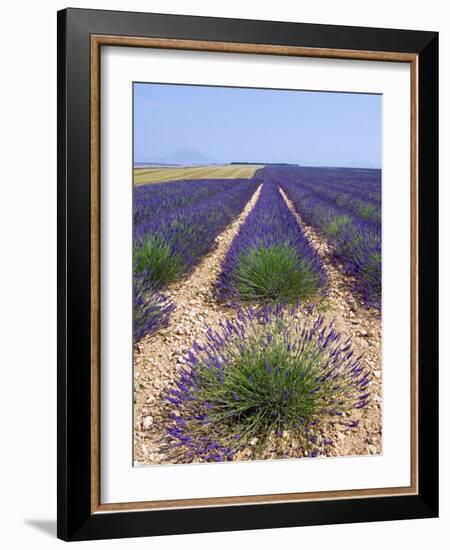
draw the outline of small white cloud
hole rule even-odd
[[[189,114],[185,114],[184,117],[184,118],[188,120],[192,120],[194,117],[193,115],[188,113]]]
[[[149,100],[144,103],[144,105],[147,107],[156,108],[160,108],[162,105],[162,103],[158,101],[153,101]]]

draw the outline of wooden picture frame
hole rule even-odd
[[[365,28],[76,9],[66,9],[58,14],[58,538],[76,540],[310,525],[433,517],[438,515],[438,402],[437,342],[438,302],[437,278],[438,244],[438,34],[433,32]],[[409,487],[231,497],[130,503],[102,504],[100,500],[100,215],[100,50],[104,46],[263,54],[320,58],[356,59],[409,63],[411,68],[411,389],[411,483]]]

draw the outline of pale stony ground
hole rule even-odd
[[[220,266],[235,235],[255,204],[260,192],[259,187],[239,217],[218,236],[216,249],[205,257],[189,278],[172,286],[167,292],[177,306],[169,326],[152,339],[144,339],[136,346],[134,356],[134,465],[164,464],[174,462],[165,453],[161,440],[172,407],[160,398],[173,384],[179,370],[185,362],[184,355],[196,340],[201,342],[204,338],[206,323],[213,328],[218,328],[220,320],[234,317],[234,311],[215,302],[213,293],[214,285],[220,271]],[[331,253],[326,241],[310,227],[305,225],[294,211],[291,203],[282,191],[283,196],[311,243],[322,257],[329,280],[330,292],[320,303],[320,310],[328,321],[334,320],[336,329],[346,337],[351,336],[357,354],[364,353],[363,365],[370,369],[373,379],[370,389],[371,395],[369,407],[351,418],[360,418],[360,427],[344,432],[337,428],[326,434],[336,441],[336,446],[327,448],[327,455],[335,456],[377,454],[381,452],[381,321],[377,312],[365,309],[356,302],[349,289],[349,280],[331,261]],[[302,453],[290,439],[289,432],[283,434],[285,456],[300,457]],[[247,460],[253,458],[253,448],[250,446],[236,455],[235,460]],[[263,458],[279,458],[274,451],[269,448]]]

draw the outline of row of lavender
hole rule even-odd
[[[318,255],[312,247],[280,194],[278,186],[271,179],[269,171],[266,167],[263,171],[264,183],[257,203],[233,241],[223,262],[220,276],[217,285],[217,293],[219,298],[228,302],[257,304],[274,303],[292,303],[303,300],[325,290],[327,285],[326,273]]]
[[[170,314],[174,307],[161,292],[171,283],[190,273],[202,258],[214,248],[216,238],[225,228],[242,210],[255,191],[262,177],[257,172],[252,179],[183,181],[141,186],[134,188],[133,262],[134,278],[134,336],[136,341],[166,325]]]
[[[141,224],[149,219],[156,219],[160,216],[166,216],[170,213],[197,203],[201,200],[215,195],[223,191],[228,187],[230,180],[226,179],[204,179],[200,180],[185,180],[143,185],[138,186],[134,188],[133,221],[135,226]]]
[[[315,168],[270,168],[268,170],[268,178],[279,184],[286,193],[304,222],[320,232],[332,246],[334,260],[344,267],[345,273],[352,277],[355,295],[367,306],[381,309],[381,175],[379,171],[369,170],[359,171],[359,176],[355,177],[353,170],[335,170]]]

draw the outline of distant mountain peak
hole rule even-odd
[[[210,164],[216,162],[196,149],[187,147],[177,149],[177,150],[159,159],[161,163],[170,164]]]

